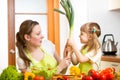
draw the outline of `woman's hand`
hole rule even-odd
[[[57,74],[58,74],[63,70],[69,66],[71,62],[71,59],[69,57],[65,57],[67,58],[62,59],[58,66],[57,67]]]

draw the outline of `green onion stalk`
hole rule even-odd
[[[72,37],[73,33],[74,24],[73,26],[74,22],[74,10],[72,5],[70,1],[71,0],[61,0],[60,3],[64,10],[64,12],[58,9],[54,9],[54,11],[56,11],[66,16],[67,19],[69,24],[69,38]],[[70,56],[69,53],[68,55]]]

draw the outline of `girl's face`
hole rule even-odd
[[[81,30],[80,37],[79,35],[81,43],[86,44],[88,41],[89,40],[88,37],[87,33],[86,33],[82,31]]]
[[[32,30],[32,32],[29,36],[29,41],[28,41],[30,45],[35,46],[40,46],[42,42],[42,40],[44,37],[41,32],[41,29],[39,25],[35,25]]]

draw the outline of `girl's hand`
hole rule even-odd
[[[68,38],[67,43],[67,45],[72,46],[75,44],[75,40],[74,42],[73,38]]]
[[[71,55],[68,56],[68,54],[71,54],[73,53],[72,47],[70,45],[66,44],[65,46],[64,53],[64,57],[71,57],[69,56]]]

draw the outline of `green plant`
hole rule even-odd
[[[65,11],[65,12],[62,11],[58,9],[54,9],[54,11],[56,11],[66,16],[67,19],[69,23],[70,33],[69,32],[69,37],[71,37],[73,33],[73,29],[74,25],[73,26],[74,22],[74,10],[72,5],[70,1],[71,0],[61,0],[60,3],[61,5]]]

